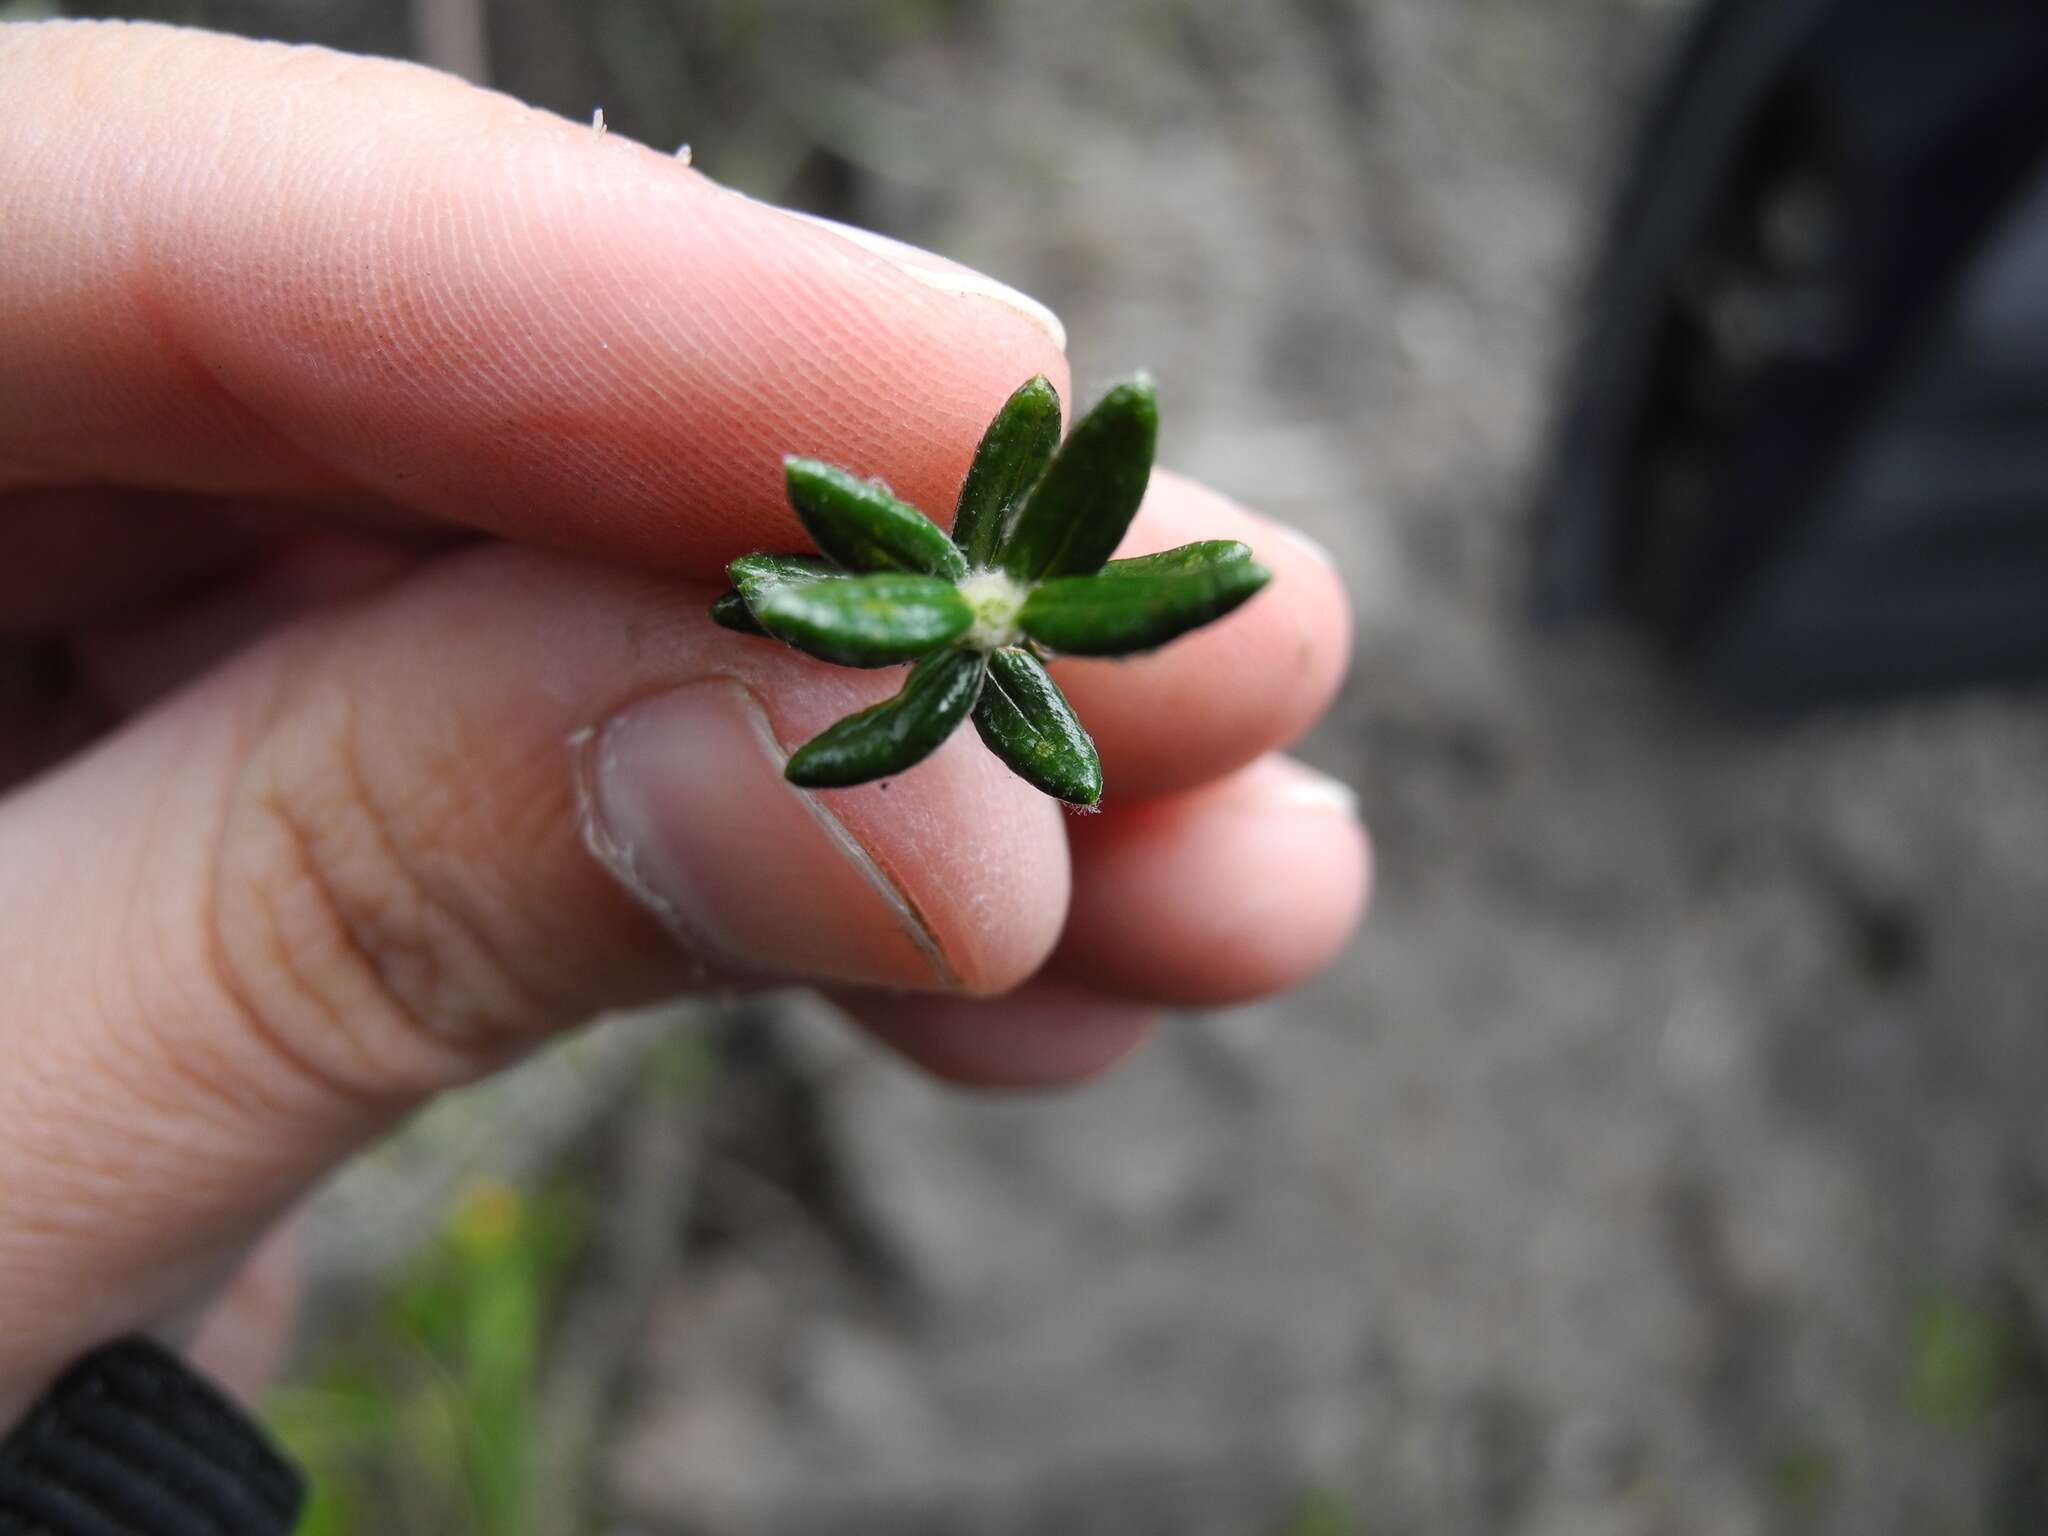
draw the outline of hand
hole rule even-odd
[[[726,559],[798,541],[780,496],[779,455],[795,450],[882,475],[913,503],[946,513],[981,427],[1018,381],[1044,371],[1072,402],[1056,320],[974,273],[749,202],[655,152],[417,68],[150,27],[54,23],[0,28],[0,164],[9,167],[0,312],[0,864],[0,1426],[92,1343],[191,1313],[314,1180],[429,1096],[490,1071],[589,1014],[722,981],[826,984],[870,1031],[931,1071],[974,1085],[1047,1086],[1086,1078],[1131,1049],[1160,1003],[1227,1003],[1293,985],[1344,942],[1364,899],[1366,845],[1340,788],[1275,754],[1328,704],[1348,643],[1340,584],[1311,545],[1185,481],[1160,474],[1129,548],[1242,537],[1277,579],[1232,620],[1140,663],[1063,665],[1059,676],[1102,748],[1107,812],[1079,819],[1023,786],[967,733],[896,782],[812,798],[780,779],[787,749],[891,685],[724,632],[703,616]]]

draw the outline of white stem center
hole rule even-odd
[[[1000,569],[975,571],[958,581],[956,587],[974,613],[974,621],[964,638],[965,645],[987,652],[1013,645],[1022,637],[1016,622],[1029,590]]]

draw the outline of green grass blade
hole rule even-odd
[[[1195,546],[1107,566],[1093,575],[1048,581],[1031,592],[1018,618],[1025,635],[1056,652],[1079,656],[1117,656],[1154,648],[1230,612],[1268,583],[1271,574],[1251,560],[1245,546],[1218,544],[1242,553],[1200,556]]]
[[[772,635],[820,659],[855,667],[879,667],[913,660],[956,640],[973,622],[973,611],[950,583],[934,576],[885,573],[777,586],[751,605],[756,618]]]
[[[890,699],[838,722],[797,750],[787,763],[785,777],[798,786],[817,789],[850,787],[905,771],[937,749],[973,709],[987,670],[983,654],[962,649],[934,653],[912,669],[901,691]]]
[[[989,655],[989,676],[972,715],[983,743],[1017,774],[1040,791],[1072,805],[1095,806],[1102,793],[1101,767],[1094,745],[1059,689],[1038,661],[1022,649],[1004,649]]]
[[[994,565],[1003,534],[1034,484],[1044,473],[1060,443],[1061,403],[1055,388],[1040,374],[1015,391],[984,433],[957,501],[952,538],[971,566],[981,568]]]
[[[817,460],[790,457],[784,461],[788,497],[804,527],[827,557],[851,572],[897,571],[956,579],[967,571],[966,559],[945,532],[919,510],[895,497],[883,486]]]
[[[1148,483],[1157,432],[1157,405],[1150,382],[1142,378],[1116,386],[1077,424],[1023,504],[999,551],[1000,564],[1014,577],[1026,583],[1095,571],[1112,555],[1138,509]]]

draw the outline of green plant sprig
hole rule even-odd
[[[1155,392],[1143,376],[1116,386],[1061,439],[1061,404],[1051,383],[1039,375],[1015,391],[984,433],[959,496],[951,536],[878,482],[808,458],[785,459],[787,496],[821,555],[749,554],[727,566],[734,586],[711,606],[712,619],[731,630],[780,640],[822,660],[866,669],[914,662],[899,693],[830,727],[791,755],[785,777],[806,788],[848,788],[906,770],[930,754],[970,715],[987,747],[1031,785],[1067,803],[1092,808],[1102,797],[1102,774],[1094,744],[1043,665],[1052,655],[1123,656],[1156,648],[1235,609],[1271,579],[1242,542],[1209,540],[1138,558],[1110,560],[1136,513],[1149,480],[1157,429]]]

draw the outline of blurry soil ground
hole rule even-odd
[[[1359,787],[1379,844],[1379,898],[1368,934],[1306,993],[1244,1012],[1182,1019],[1113,1079],[1059,1102],[975,1101],[937,1090],[869,1051],[801,997],[694,1024],[719,1042],[699,1101],[629,1092],[659,1024],[597,1036],[433,1115],[325,1198],[315,1239],[329,1316],[339,1316],[477,1170],[542,1180],[557,1153],[597,1182],[592,1243],[547,1338],[545,1421],[598,1458],[552,1520],[616,1532],[1249,1533],[2017,1533],[2048,1529],[2048,942],[2048,715],[2037,702],[1967,699],[1760,730],[1694,711],[1643,658],[1605,638],[1532,633],[1521,604],[1530,486],[1603,192],[1677,7],[1619,0],[1149,0],[1149,4],[611,4],[494,8],[492,50],[509,89],[662,144],[689,137],[714,175],[949,251],[1051,301],[1070,325],[1080,395],[1139,364],[1165,381],[1166,459],[1307,528],[1336,552],[1359,611],[1352,681],[1304,755]],[[350,17],[347,42],[407,46],[375,8],[238,6],[222,19],[264,32]]]

